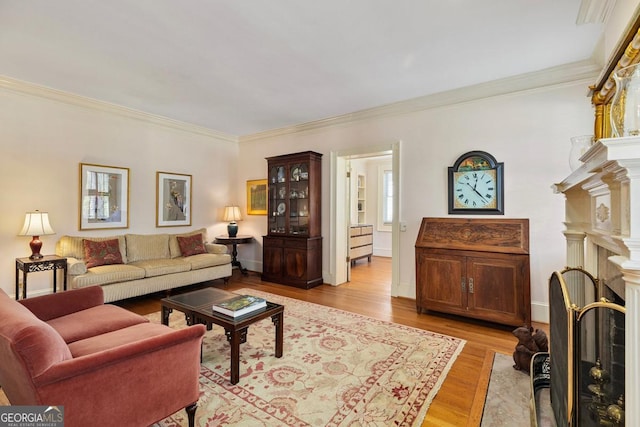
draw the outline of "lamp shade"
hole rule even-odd
[[[233,222],[237,221],[242,220],[240,209],[238,206],[226,206],[225,208],[223,220],[227,222]]]
[[[18,235],[21,236],[36,236],[51,235],[55,233],[50,224],[48,214],[47,212],[40,212],[36,210],[35,212],[26,212],[24,224],[22,229]]]
[[[50,224],[48,214],[45,212],[41,212],[37,211],[26,213],[23,227],[18,236],[32,236],[32,239],[30,243],[30,247],[32,252],[30,259],[35,260],[43,258],[40,252],[43,243],[39,240],[39,236],[55,234],[55,233]]]
[[[239,206],[226,206],[225,208],[223,220],[229,222],[227,228],[229,237],[237,237],[238,227],[236,221],[242,220]]]

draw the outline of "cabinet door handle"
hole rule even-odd
[[[474,283],[473,278],[469,278],[469,293],[473,294],[474,292]]]
[[[465,280],[464,276],[461,280],[461,285],[462,293],[465,293],[466,291],[466,287]]]

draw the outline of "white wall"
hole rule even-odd
[[[199,133],[162,125],[97,108],[82,106],[0,88],[0,179],[4,184],[0,199],[3,205],[0,221],[0,270],[1,288],[13,296],[15,279],[15,258],[30,255],[29,237],[18,237],[25,212],[37,209],[48,212],[56,235],[42,237],[42,254],[53,254],[58,237],[65,234],[89,236],[135,233],[179,232],[207,226],[210,239],[226,232],[226,225],[221,220],[221,211],[225,204],[232,202],[244,204],[237,191],[236,168],[238,156],[238,144]],[[79,162],[130,168],[130,208],[129,229],[121,230],[78,231]],[[192,227],[155,228],[156,171],[172,172],[192,175]],[[29,273],[29,296],[50,292],[51,273]]]
[[[582,81],[543,89],[527,91],[413,113],[362,121],[293,134],[270,136],[240,143],[239,181],[266,177],[265,157],[308,150],[323,153],[322,199],[323,265],[326,277],[330,277],[328,256],[333,231],[329,229],[330,197],[330,152],[358,148],[374,147],[400,140],[400,221],[407,223],[407,231],[400,234],[400,296],[415,298],[415,266],[414,245],[422,217],[433,216],[447,216],[447,168],[463,153],[473,150],[487,151],[505,165],[505,218],[530,218],[531,283],[534,320],[547,321],[547,281],[551,273],[565,266],[565,246],[563,233],[564,203],[562,196],[553,194],[550,186],[570,173],[568,157],[571,136],[593,133],[593,113],[586,92],[590,81]],[[243,232],[259,236],[266,234],[266,218],[262,215],[242,224]],[[257,269],[261,269],[261,243],[251,248],[242,248],[241,256]]]

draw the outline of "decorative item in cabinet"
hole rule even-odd
[[[321,154],[311,151],[303,152],[267,158],[269,187],[268,196],[268,235],[263,238],[263,270],[262,279],[270,281],[305,288],[322,284],[321,193]]]
[[[531,316],[529,250],[529,219],[479,219],[423,218],[415,246],[416,256],[416,304],[418,313],[428,310],[453,314],[514,326],[531,326]]]

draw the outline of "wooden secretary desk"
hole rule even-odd
[[[428,310],[453,314],[514,326],[531,326],[531,316],[529,250],[529,219],[485,219],[423,218],[415,247],[416,257],[416,304],[419,313]]]
[[[321,198],[321,154],[310,151],[267,158],[268,166],[268,204],[267,208],[268,234],[263,237],[263,267],[262,280],[308,289],[323,283],[322,274]]]

